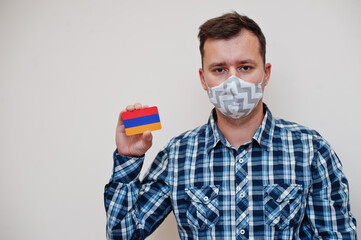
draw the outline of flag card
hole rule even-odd
[[[158,111],[157,107],[150,107],[148,108],[147,108],[136,110],[126,112],[122,113],[122,117],[125,129],[126,135],[129,135],[128,136],[142,133],[148,130],[153,131],[161,129],[161,125]]]

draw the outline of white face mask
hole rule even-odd
[[[225,81],[219,85],[214,87],[208,87],[207,82],[205,81],[209,91],[209,98],[211,103],[223,114],[234,119],[238,119],[246,116],[256,107],[258,103],[263,97],[262,86],[261,87],[264,77],[264,73],[263,75],[261,83],[256,84],[245,81],[233,75]]]

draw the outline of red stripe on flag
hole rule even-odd
[[[156,106],[155,107],[151,107],[137,110],[130,111],[122,113],[122,119],[125,120],[141,117],[147,116],[149,115],[158,114],[158,110]]]

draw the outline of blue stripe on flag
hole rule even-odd
[[[123,120],[123,121],[125,128],[135,127],[138,126],[160,122],[159,114],[153,114],[155,115],[150,115],[142,117],[125,120]]]

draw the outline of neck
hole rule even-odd
[[[245,117],[238,119],[233,119],[222,114],[217,110],[217,125],[220,130],[229,143],[237,149],[242,145],[250,141],[259,127],[263,120],[264,115],[263,110],[263,105],[261,100],[250,114]]]

